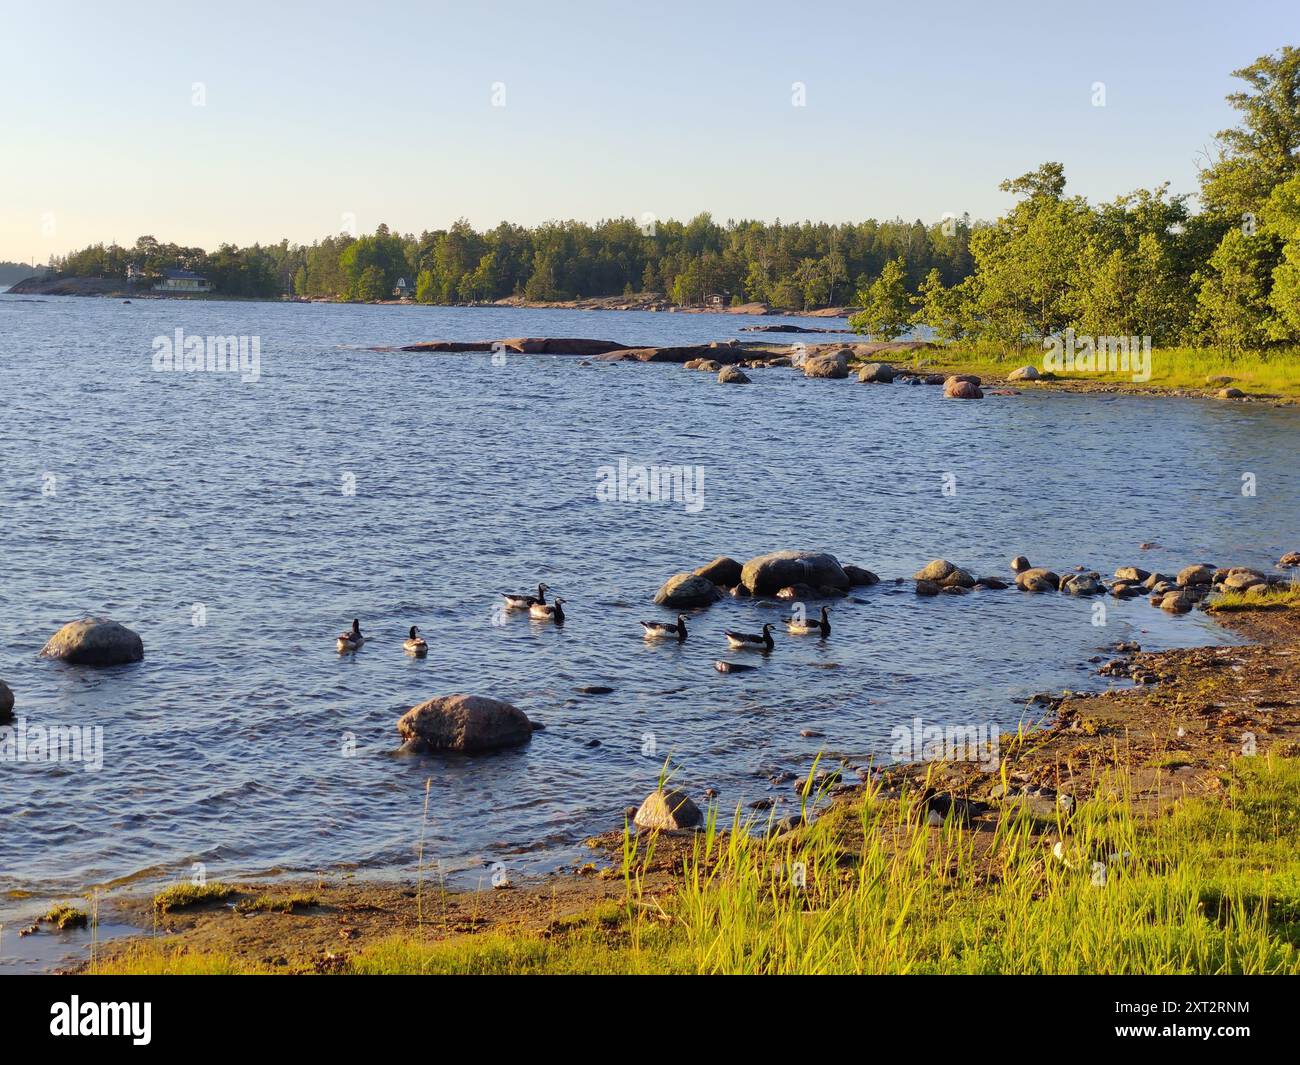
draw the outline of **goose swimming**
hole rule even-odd
[[[336,640],[337,652],[342,653],[356,650],[366,641],[361,633],[358,619],[353,619],[351,629],[339,635]]]
[[[685,615],[678,615],[677,622],[672,624],[658,621],[645,621],[639,622],[644,629],[644,639],[655,639],[673,637],[677,638],[680,642],[685,641],[687,637],[686,620]]]
[[[819,633],[823,639],[829,636],[831,628],[828,618],[828,607],[822,605],[820,621],[805,619],[801,621],[792,617],[784,619],[789,632],[793,634],[810,634]]]
[[[565,620],[565,615],[562,609],[562,604],[566,601],[561,598],[556,598],[553,604],[535,603],[529,607],[530,617],[534,619],[552,621],[557,624],[563,624]]]
[[[771,635],[772,623],[767,623],[763,625],[761,634],[751,634],[728,631],[724,633],[729,645],[734,648],[745,649],[761,649],[765,651],[771,651],[775,645]]]
[[[404,642],[403,647],[406,652],[416,657],[426,657],[428,650],[427,642],[419,635],[419,629],[415,626],[410,626],[408,639]]]
[[[506,601],[507,610],[522,610],[529,609],[535,605],[545,605],[545,593],[551,589],[545,583],[539,583],[536,595],[500,593]]]

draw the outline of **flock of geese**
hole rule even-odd
[[[508,611],[527,611],[531,618],[560,625],[564,624],[563,598],[556,597],[550,604],[545,599],[550,587],[544,583],[539,583],[536,595],[501,593]],[[773,623],[765,623],[759,633],[746,633],[727,630],[724,635],[730,648],[769,652],[774,648]],[[679,614],[675,623],[656,621],[641,621],[644,638],[650,640],[675,638],[680,642],[687,640],[686,616]],[[801,617],[791,617],[783,619],[789,633],[796,635],[818,635],[823,639],[829,637],[831,629],[828,617],[828,607],[822,605],[819,621]],[[337,651],[342,654],[358,650],[365,642],[358,619],[354,619],[350,629],[340,634],[336,640]],[[419,634],[418,626],[411,626],[403,647],[406,653],[419,658],[427,656],[428,644]]]

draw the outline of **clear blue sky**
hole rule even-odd
[[[100,240],[130,243],[142,232],[189,245],[311,239],[339,230],[346,213],[365,231],[383,221],[402,232],[443,227],[462,215],[476,225],[617,216],[816,219],[994,217],[1010,202],[996,184],[1052,158],[1064,162],[1071,189],[1099,199],[1169,179],[1177,191],[1195,191],[1197,157],[1232,116],[1224,101],[1233,70],[1300,37],[1297,0],[1021,2],[794,2],[598,4],[565,0],[485,3],[101,2],[0,2],[0,259],[40,259]],[[806,107],[791,106],[793,82],[806,84]],[[1105,82],[1106,107],[1092,106],[1093,82]],[[195,82],[204,83],[206,107],[192,106]],[[496,82],[505,85],[505,107],[491,106]]]

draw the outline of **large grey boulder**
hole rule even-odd
[[[719,371],[717,379],[719,383],[742,384],[752,383],[750,378],[737,366],[732,365],[724,367]]]
[[[847,590],[851,583],[835,556],[825,552],[786,550],[762,555],[747,561],[742,569],[742,583],[754,595],[772,595],[784,587],[801,584]]]
[[[410,709],[400,718],[397,727],[404,741],[403,752],[420,752],[444,750],[473,753],[523,745],[531,739],[533,728],[527,716],[511,704],[489,697],[461,694],[433,698]]]
[[[655,604],[678,608],[706,607],[721,598],[718,586],[706,577],[691,572],[683,572],[673,576],[659,589],[654,598]]]
[[[884,363],[871,363],[862,367],[859,371],[859,380],[864,383],[892,383],[895,375],[892,365]]]
[[[109,666],[139,661],[145,656],[142,638],[133,631],[117,622],[102,618],[87,618],[66,624],[51,637],[40,652],[40,656],[62,660],[71,664],[94,666]]]

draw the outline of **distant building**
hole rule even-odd
[[[406,277],[401,277],[397,282],[392,294],[399,298],[405,299],[413,294],[412,288],[408,283]]]
[[[731,297],[731,293],[713,293],[706,296],[705,303],[711,307],[722,307],[726,306],[730,303]]]
[[[135,284],[143,280],[144,276],[143,272],[137,264],[132,263],[126,266],[126,278],[128,283]]]
[[[211,283],[204,277],[191,271],[182,269],[168,269],[164,271],[162,280],[153,286],[153,291],[175,293],[205,293],[211,291]]]

